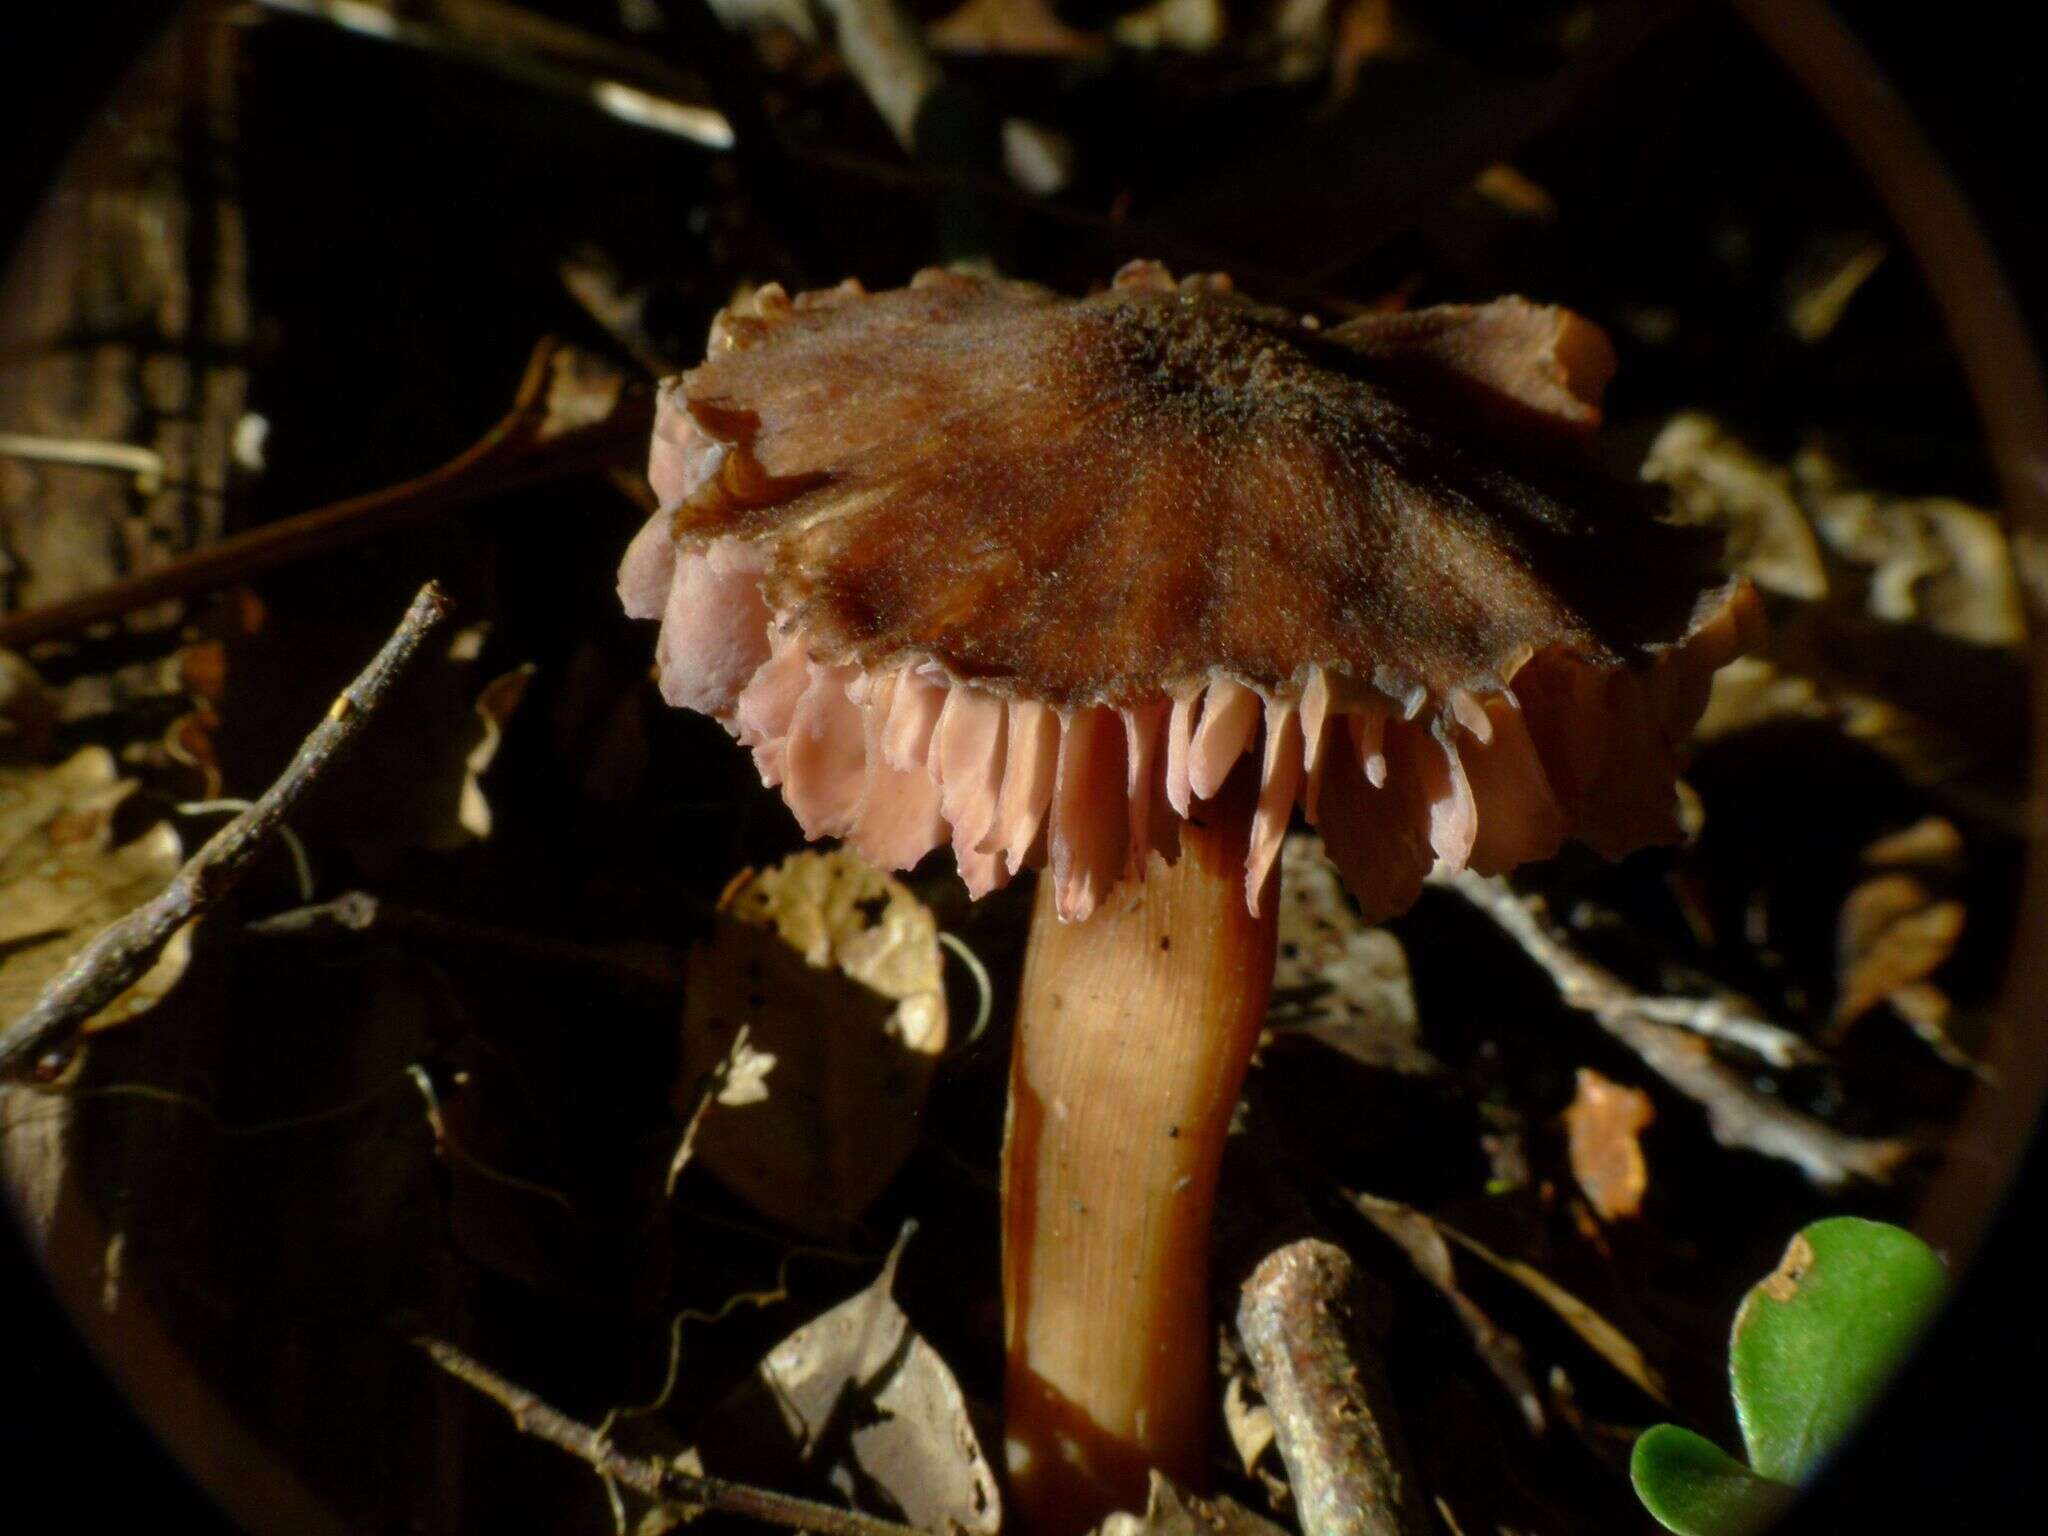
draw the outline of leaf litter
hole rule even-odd
[[[470,550],[493,630],[449,662],[381,763],[358,765],[355,832],[310,829],[322,862],[421,907],[483,911],[509,927],[690,952],[686,1012],[583,982],[510,981],[463,957],[434,953],[407,978],[446,1142],[529,1189],[447,1159],[461,1276],[435,1304],[507,1363],[535,1356],[571,1396],[649,1374],[651,1319],[710,1318],[661,1415],[712,1428],[743,1391],[764,1398],[787,1476],[909,1511],[912,1481],[950,1490],[952,1518],[993,1485],[975,1422],[995,1393],[988,1192],[965,1193],[906,1160],[921,1135],[943,1136],[954,1159],[993,1163],[992,1061],[948,1060],[936,921],[895,882],[848,867],[785,874],[788,836],[748,786],[701,765],[715,753],[646,704],[638,673],[585,631],[560,641],[564,560],[603,565],[624,501],[593,484],[534,555],[524,525]],[[1547,1403],[1512,1293],[1530,1296],[1628,1383],[1618,1407],[1596,1370],[1581,1387],[1602,1422],[1641,1412],[1633,1391],[1683,1387],[1684,1353],[1648,1352],[1555,1279],[1597,1269],[1658,1305],[1660,1325],[1740,1268],[1742,1244],[1785,1231],[1820,1198],[1715,1147],[1505,958],[1476,968],[1457,917],[1437,896],[1393,929],[1364,926],[1306,838],[1290,839],[1270,1056],[1322,1064],[1291,1079],[1268,1073],[1271,1107],[1334,1181],[1375,1179],[1327,1109],[1304,1112],[1313,1084],[1400,1082],[1405,1102],[1376,1224],[1445,1295],[1487,1360],[1418,1343],[1394,1371],[1403,1410],[1476,1448],[1476,1474],[1433,1491],[1475,1530],[1606,1529],[1579,1473],[1490,1442],[1464,1388],[1499,1376],[1520,1415],[1573,1418],[1553,1370]],[[1651,456],[1694,517],[1727,527],[1732,558],[1774,592],[1790,643],[1725,675],[1705,732],[1725,754],[1791,726],[1874,746],[1916,789],[1870,830],[1888,840],[1952,789],[1975,744],[1959,720],[1837,661],[1877,632],[2004,659],[2017,632],[2009,552],[1991,514],[1966,497],[1874,492],[1832,450],[1773,456],[1722,399],[1673,422]],[[1820,1041],[1840,996],[1859,1020],[1888,1007],[1916,1026],[1969,1010],[1966,941],[2001,921],[1980,907],[1982,822],[1942,801],[1968,834],[1924,830],[1905,852],[1870,841],[1819,912],[1823,942],[1759,958],[1691,849],[1670,856],[1705,891],[1689,963]],[[1433,15],[1354,0],[1274,7],[1257,18],[1157,7],[1136,24],[1204,113],[1254,75],[1322,111],[1375,97],[1391,72],[1440,67]],[[1512,142],[1459,165],[1458,196],[1487,218],[1455,281],[1480,282],[1498,239],[1551,243],[1581,216],[1585,187],[1555,155]],[[0,760],[37,762],[76,743],[76,725],[190,686],[203,654],[42,689],[20,665],[0,674]],[[857,1242],[911,1213],[942,1258],[843,1299],[786,1275],[800,1234],[831,1232]],[[435,1423],[415,1405],[346,1396],[352,1364],[318,1328],[283,1323],[277,1355],[330,1386],[324,1438],[363,1465],[401,1466],[410,1452],[358,1451],[351,1425]],[[511,1528],[565,1508],[564,1529],[589,1514],[587,1474],[567,1500],[511,1457],[455,1473],[468,1516]],[[1779,1067],[1718,1041],[1701,1044],[1777,1094],[1888,1129],[1903,1117],[1891,1083],[1844,1092],[1822,1063]],[[1121,83],[1133,77],[1127,50],[1059,23],[1045,6],[982,3],[970,46],[995,51],[1037,27],[1036,45]],[[1660,885],[1631,870],[1590,873],[1570,856],[1527,877],[1564,912],[1585,895],[1666,937]],[[1887,281],[1863,244],[1807,286],[1801,346],[1826,355],[1866,321],[1859,286]],[[1102,1536],[1277,1529],[1257,1513],[1159,1485],[1147,1513],[1117,1516]],[[278,1013],[341,994],[391,953],[378,943],[296,966],[245,1023],[275,1033]],[[1286,1517],[1252,1387],[1242,1373],[1217,1384],[1247,1476],[1225,1480],[1232,1495]],[[660,1283],[593,1309],[559,1261],[604,1236],[645,1251]],[[761,277],[759,232],[704,195],[704,294]],[[137,858],[132,898],[105,869],[128,844],[105,842],[141,803],[125,790],[82,842],[108,907],[138,898],[159,861]],[[815,108],[838,74],[823,44],[804,57],[780,40],[757,51],[777,88]],[[551,409],[566,423],[603,411],[618,381],[587,359],[555,370]],[[151,721],[106,769],[153,777],[206,748]],[[369,1523],[397,1523],[400,1478],[335,1477],[321,1481]],[[1474,1213],[1539,1224],[1579,1207],[1576,1186],[1607,1224],[1519,1247]],[[247,1049],[247,1033],[202,1043],[230,1068],[280,1082],[313,1066]],[[128,1265],[214,1286],[220,1261],[130,1242]],[[215,687],[222,769],[263,711]],[[440,1251],[406,1226],[388,1264],[437,1275]],[[265,1293],[255,1264],[208,1303],[219,1317]],[[291,1197],[317,1223],[329,1185],[309,1158]],[[1707,787],[1698,798],[1707,839],[1745,810]],[[97,1126],[115,1146],[148,1139],[111,1128],[140,1101],[107,1099]],[[780,1261],[774,1292],[734,1293],[733,1274],[759,1275],[763,1252]],[[1861,1060],[1886,1031],[1861,1022],[1830,1051]],[[1445,280],[1423,256],[1389,291],[1433,292]],[[138,1031],[124,1031],[104,1070],[147,1067]],[[1927,912],[1968,897],[1968,934],[1951,934]],[[1658,1106],[1653,1215],[1641,1136]],[[1090,183],[1117,221],[1148,203]],[[743,892],[765,881],[776,915],[749,919]],[[483,1242],[479,1212],[520,1231],[517,1244]],[[665,1166],[712,1174],[660,1198]],[[551,732],[511,728],[519,707],[547,708]],[[1445,986],[1457,969],[1494,971],[1476,991]],[[1010,974],[993,959],[997,1042]],[[712,917],[710,899],[743,866],[768,870],[730,889]],[[1510,1161],[1518,1175],[1482,1198],[1488,1176]],[[552,284],[562,245],[551,235],[541,262]],[[353,1016],[339,1006],[317,1015],[332,1034]],[[257,1394],[255,1415],[276,1422],[279,1397]],[[866,267],[903,264],[862,247]]]

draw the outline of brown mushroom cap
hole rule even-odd
[[[1750,641],[1759,615],[1748,587],[1715,577],[1709,540],[1658,520],[1651,493],[1600,475],[1588,452],[1612,350],[1590,322],[1516,299],[1359,319],[1331,329],[1239,298],[1221,278],[1174,282],[1155,264],[1133,264],[1108,292],[1073,301],[1032,285],[926,272],[908,288],[870,295],[851,284],[792,300],[772,286],[717,319],[708,362],[664,386],[650,475],[661,503],[620,573],[628,611],[661,618],[664,695],[726,721],[813,835],[846,835],[881,864],[905,867],[948,836],[976,893],[1049,855],[1064,916],[1080,917],[1251,750],[1259,751],[1263,787],[1246,882],[1256,908],[1294,804],[1305,806],[1372,916],[1406,907],[1432,862],[1494,870],[1551,853],[1569,831],[1611,854],[1674,835],[1671,749],[1697,718],[1711,672]]]

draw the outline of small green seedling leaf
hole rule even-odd
[[[1640,1501],[1658,1522],[1677,1536],[1747,1536],[1765,1529],[1789,1505],[1795,1490],[1757,1475],[1701,1435],[1669,1423],[1656,1425],[1638,1437],[1631,1457],[1630,1476]]]
[[[1751,1290],[1734,1320],[1730,1351],[1731,1386],[1751,1469],[1765,1478],[1795,1485],[1805,1480],[1854,1428],[1938,1308],[1946,1289],[1946,1273],[1936,1254],[1910,1232],[1879,1222],[1843,1216],[1814,1223],[1795,1236],[1777,1270]]]

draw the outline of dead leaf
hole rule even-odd
[[[87,747],[54,768],[0,770],[0,1023],[20,1017],[65,963],[104,927],[163,890],[182,865],[183,851],[178,834],[164,821],[124,844],[114,844],[114,814],[137,785],[119,776],[113,757],[102,747]],[[190,954],[190,928],[180,929],[147,973],[86,1025],[89,1032],[121,1023],[151,1008],[179,979]]]
[[[1107,44],[1103,34],[1076,30],[1060,20],[1046,0],[966,0],[965,4],[929,25],[925,33],[932,48],[939,53],[996,54],[1054,57],[1079,57],[1103,51]]]
[[[803,1477],[821,1477],[856,1507],[873,1507],[872,1490],[895,1507],[883,1510],[925,1530],[993,1535],[1002,1525],[997,1479],[985,1457],[958,1382],[935,1350],[917,1333],[893,1298],[894,1279],[912,1228],[906,1228],[874,1283],[777,1343],[746,1381],[711,1416],[703,1456],[714,1472],[782,1488]]]
[[[1489,1367],[1515,1397],[1533,1431],[1540,1434],[1544,1421],[1543,1404],[1519,1343],[1501,1331],[1459,1287],[1451,1247],[1454,1243],[1525,1289],[1560,1319],[1582,1342],[1658,1404],[1667,1402],[1662,1376],[1631,1340],[1590,1306],[1526,1262],[1507,1257],[1425,1213],[1396,1201],[1355,1193],[1350,1197],[1360,1213],[1403,1249],[1424,1277],[1453,1303]]]
[[[1512,1399],[1532,1434],[1542,1435],[1546,1420],[1542,1397],[1528,1364],[1526,1352],[1519,1340],[1504,1330],[1460,1287],[1455,1260],[1444,1230],[1431,1216],[1398,1202],[1358,1193],[1352,1197],[1359,1212],[1405,1253],[1420,1275],[1452,1306],[1481,1360]]]
[[[1097,1528],[1093,1536],[1285,1536],[1282,1528],[1224,1497],[1205,1499],[1186,1493],[1161,1474],[1153,1472],[1144,1515],[1126,1513],[1111,1514]]]
[[[1642,465],[1642,477],[1668,486],[1680,520],[1722,528],[1727,538],[1726,559],[1730,568],[1750,577],[1759,587],[1810,602],[1827,596],[1828,582],[1815,534],[1799,501],[1791,472],[1760,457],[1703,413],[1687,412],[1672,417],[1653,442]]]
[[[505,728],[521,700],[534,669],[526,664],[486,680],[479,667],[491,626],[477,623],[457,632],[438,656],[423,657],[383,708],[379,731],[369,734],[356,749],[356,773],[363,782],[384,785],[382,792],[338,807],[349,845],[373,876],[405,867],[419,851],[447,852],[489,835],[493,818],[479,780],[499,750]]]
[[[1559,211],[1556,198],[1545,188],[1507,162],[1498,162],[1483,169],[1473,180],[1473,191],[1511,215],[1547,223],[1556,220]]]
[[[1946,1034],[1950,1010],[1947,995],[1927,980],[1949,959],[1961,937],[1966,915],[1962,902],[1935,896],[1917,877],[1890,871],[1856,885],[1844,902],[1837,928],[1838,984],[1832,1029],[1838,1034],[1877,1006],[1888,1003],[1949,1064],[1973,1070],[1978,1064]]]
[[[1870,842],[1862,852],[1862,863],[1871,868],[1918,867],[1947,872],[1959,871],[1962,865],[1965,847],[1961,832],[1945,817],[1934,815]]]
[[[805,1233],[829,1235],[856,1220],[889,1183],[917,1141],[925,1088],[948,1035],[936,920],[908,889],[846,848],[801,851],[770,871],[742,876],[724,893],[711,941],[692,950],[686,971],[681,1089],[686,1094],[728,1056],[743,1025],[753,1054],[772,1058],[773,1072],[758,1065],[752,1079],[767,1092],[748,1103],[723,1102],[704,1118],[694,1154],[726,1186],[774,1219]]]
[[[479,737],[466,755],[456,818],[458,825],[474,839],[489,838],[493,827],[492,810],[479,781],[494,759],[502,741],[504,729],[523,698],[536,668],[529,662],[491,680],[479,694],[473,706],[479,725]]]
[[[1851,1023],[1903,987],[1926,979],[1946,961],[1961,936],[1965,914],[1961,902],[1935,898],[1917,878],[1903,873],[1889,873],[1866,880],[1852,890],[1844,903],[1838,928],[1839,987],[1834,1019],[1837,1028]]]
[[[1405,952],[1391,932],[1363,924],[1318,836],[1296,833],[1283,844],[1278,949],[1268,1027],[1281,1034],[1308,1037],[1369,1067],[1420,1076],[1439,1075],[1442,1067],[1420,1043],[1419,1018]]]
[[[1869,571],[1866,605],[1872,615],[1892,623],[1918,623],[1950,638],[1985,646],[2014,646],[2025,642],[2024,614],[2009,545],[1999,520],[1991,513],[1949,497],[1899,497],[1847,486],[1842,471],[1825,453],[1811,447],[1799,454],[1793,465],[1799,491],[1816,531],[1834,554]]]
[[[1224,38],[1228,26],[1221,0],[1156,0],[1151,4],[1117,18],[1112,27],[1112,37],[1123,46],[1141,49],[1170,49],[1198,54],[1213,50]]]
[[[1257,1475],[1259,1464],[1276,1444],[1276,1430],[1271,1411],[1263,1401],[1255,1401],[1256,1387],[1248,1371],[1238,1370],[1229,1377],[1222,1402],[1227,1431],[1246,1475]]]
[[[1818,343],[1834,331],[1853,296],[1881,266],[1887,254],[1885,243],[1868,233],[1860,233],[1823,240],[1788,278],[1786,317],[1793,334],[1808,344]]]
[[[1655,1121],[1655,1109],[1648,1096],[1639,1089],[1614,1082],[1588,1067],[1577,1072],[1575,1098],[1565,1113],[1570,1161],[1574,1177],[1601,1218],[1610,1222],[1638,1215],[1648,1187],[1648,1172],[1639,1134]]]

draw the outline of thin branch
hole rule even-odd
[[[651,428],[651,397],[644,391],[628,391],[606,419],[550,435],[545,430],[554,343],[545,341],[535,348],[510,410],[480,441],[441,467],[402,483],[275,521],[66,601],[0,616],[0,647],[17,649],[106,621],[156,602],[222,588],[281,565],[374,538],[474,504],[499,493],[604,467],[643,445]]]
[[[295,908],[248,923],[243,932],[263,939],[319,941],[368,934],[450,950],[472,952],[581,976],[658,1001],[671,1001],[682,987],[681,961],[661,950],[630,953],[458,918],[385,900],[359,889],[322,903]]]
[[[576,1456],[601,1475],[659,1503],[690,1512],[719,1511],[822,1536],[922,1536],[907,1525],[711,1477],[686,1473],[658,1459],[628,1457],[594,1427],[571,1418],[443,1340],[423,1336],[414,1341],[444,1370],[502,1407],[512,1418],[516,1428]]]
[[[233,888],[276,834],[281,822],[359,735],[396,680],[452,610],[451,600],[432,582],[418,593],[399,626],[364,670],[334,702],[283,773],[250,808],[209,840],[182,868],[163,891],[104,930],[60,971],[26,1014],[0,1032],[0,1078],[16,1076],[51,1053],[66,1049],[85,1022],[137,981],[180,929],[202,915]]]
[[[1857,1178],[1883,1183],[1912,1150],[1905,1140],[1856,1138],[1757,1090],[1745,1077],[1718,1059],[1698,1033],[1700,1017],[1695,1009],[1683,1025],[1672,1021],[1681,1012],[1675,999],[1645,998],[1612,972],[1574,950],[1550,921],[1540,898],[1522,898],[1503,881],[1467,872],[1440,881],[1488,917],[1552,978],[1566,1004],[1584,1011],[1675,1089],[1704,1107],[1713,1133],[1723,1145],[1753,1151],[1792,1163],[1817,1185],[1831,1189]]]
[[[1267,1404],[1305,1536],[1421,1536],[1428,1528],[1422,1496],[1369,1330],[1363,1278],[1342,1249],[1313,1237],[1291,1243],[1267,1255],[1244,1284],[1236,1322]]]

